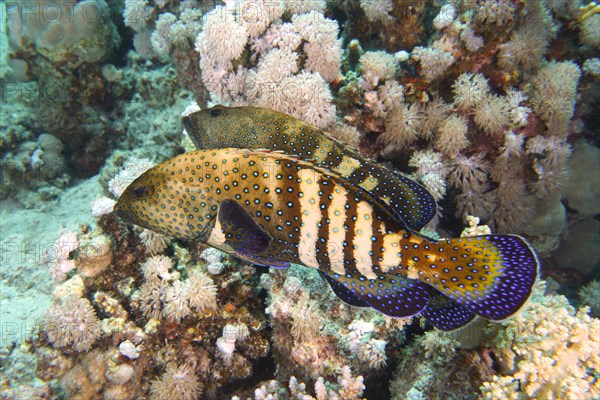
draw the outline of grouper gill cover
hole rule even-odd
[[[537,275],[538,263],[535,253],[523,238],[513,235],[493,235],[443,240],[433,244],[411,233],[396,219],[392,209],[373,194],[336,174],[295,157],[278,152],[231,149],[199,150],[177,156],[150,169],[132,183],[121,196],[115,208],[119,215],[139,225],[175,238],[198,240],[252,262],[268,266],[285,268],[294,263],[319,270],[339,298],[354,306],[371,307],[388,316],[405,317],[422,314],[438,328],[448,330],[460,327],[478,315],[491,320],[502,320],[514,314],[528,299]]]
[[[269,109],[253,107],[226,107],[218,105],[214,107],[193,113],[183,118],[183,125],[198,149],[221,148],[234,147],[239,148],[281,150],[288,154],[292,154],[339,174],[351,182],[369,191],[391,207],[394,216],[410,230],[417,232],[435,216],[437,208],[434,198],[421,184],[388,169],[363,156],[354,149],[339,142],[325,132],[291,116]]]

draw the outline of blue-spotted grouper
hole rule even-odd
[[[249,261],[267,266],[284,268],[294,263],[319,270],[339,298],[354,306],[371,307],[389,316],[404,317],[422,314],[437,328],[448,330],[463,326],[477,315],[494,321],[503,320],[518,311],[531,294],[538,269],[538,259],[526,239],[513,235],[488,235],[469,238],[445,239],[433,244],[408,231],[395,218],[390,207],[371,193],[336,174],[295,157],[278,152],[232,149],[194,151],[177,156],[150,169],[132,183],[119,199],[115,208],[118,215],[138,225],[175,238],[198,240]]]
[[[280,150],[288,154],[297,156],[342,176],[352,183],[365,189],[391,206],[394,217],[412,232],[417,232],[435,216],[437,209],[435,200],[425,187],[414,181],[382,166],[362,155],[354,149],[338,141],[325,132],[288,115],[269,109],[253,107],[227,107],[219,105],[214,107],[193,113],[183,118],[182,122],[188,134],[198,149],[221,148],[235,147],[240,148]]]

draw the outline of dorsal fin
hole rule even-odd
[[[282,152],[278,152],[250,149],[241,149],[231,148],[226,150],[233,153],[240,152],[245,155],[255,155],[267,157],[274,157],[280,160],[290,160],[299,165],[312,169],[322,175],[326,179],[333,179],[352,194],[365,200],[375,208],[379,212],[383,214],[391,220],[396,221],[393,209],[379,198],[375,196],[369,191],[361,187],[354,184],[346,178],[335,172],[305,160],[297,156]]]

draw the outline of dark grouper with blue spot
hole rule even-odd
[[[291,116],[270,109],[254,107],[227,107],[219,105],[193,113],[183,118],[183,126],[198,149],[221,148],[234,147],[238,148],[280,150],[286,153],[314,163],[321,167],[340,175],[349,181],[369,191],[391,207],[394,217],[412,232],[417,232],[436,215],[437,209],[435,200],[425,187],[414,181],[390,170],[365,157],[352,148],[341,143],[325,132]]]
[[[465,325],[477,315],[493,321],[503,320],[518,311],[529,297],[537,275],[538,263],[535,253],[523,238],[513,235],[489,235],[467,238],[445,239],[433,244],[411,233],[395,218],[390,207],[370,192],[334,173],[292,156],[277,152],[229,149],[195,151],[177,156],[150,169],[132,183],[119,199],[115,209],[118,215],[138,225],[176,238],[197,240],[252,262],[273,267],[288,267],[292,262],[319,270],[339,298],[354,306],[371,307],[388,316],[405,317],[421,314],[439,329],[450,330]]]

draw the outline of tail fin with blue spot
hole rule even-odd
[[[490,320],[498,321],[508,318],[519,310],[529,297],[538,274],[539,262],[534,250],[524,238],[516,235],[486,235],[446,240],[439,243],[439,253],[436,253],[436,273],[430,275],[428,284],[445,296],[473,313]]]

